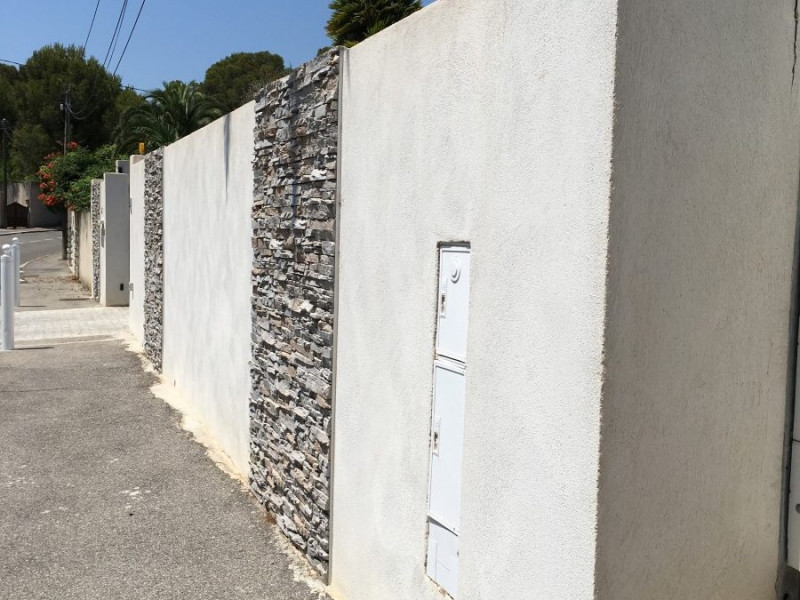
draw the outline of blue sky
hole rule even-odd
[[[323,30],[330,13],[327,0],[146,0],[138,25],[118,71],[125,84],[146,89],[153,88],[168,80],[202,80],[206,68],[218,60],[234,52],[267,50],[280,54],[292,65],[296,66],[315,56],[318,49],[330,43]],[[56,42],[80,45],[85,41],[97,0],[39,0],[32,2],[17,0],[0,0],[2,12],[2,34],[0,38],[0,59],[24,62],[38,47]],[[87,47],[87,53],[103,60],[108,48],[123,0],[100,0],[97,16]],[[113,72],[142,0],[129,0],[120,40],[109,69]],[[434,0],[423,0],[423,4],[429,4]]]

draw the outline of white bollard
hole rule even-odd
[[[2,312],[2,322],[0,325],[0,348],[4,351],[9,351],[14,349],[14,318],[13,277],[14,273],[13,258],[10,254],[10,245],[3,245],[3,254],[0,258],[0,281],[2,281],[2,288],[0,288],[0,312]]]
[[[19,244],[19,238],[15,236],[12,240],[12,252],[14,271],[14,305],[18,308],[20,305],[20,268],[21,250]]]
[[[7,255],[11,256],[11,244],[4,244],[0,249],[0,256]],[[1,290],[7,286],[6,281],[2,275],[0,275],[0,290]],[[2,301],[2,292],[0,291],[0,304]]]

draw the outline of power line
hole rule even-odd
[[[88,95],[84,100],[84,104],[89,104],[94,100],[96,88],[101,71],[106,71],[107,62],[109,62],[110,57],[113,53],[112,47],[116,48],[116,41],[121,30],[122,23],[126,10],[128,0],[124,0],[122,4],[120,12],[111,40],[107,49],[105,57],[101,69],[96,70],[92,82],[90,91]],[[72,115],[78,120],[82,120],[87,118],[95,112],[97,107],[88,111],[84,109],[83,114],[77,114],[72,110]]]
[[[0,59],[0,62],[8,63],[20,66],[23,66],[23,63],[21,63],[14,61],[6,59]]]
[[[92,32],[99,6],[101,0],[97,0],[96,7],[95,7],[89,30],[87,34],[86,39],[83,46],[84,52],[88,43],[90,36]]]
[[[116,66],[112,75],[116,75],[118,69],[122,61],[137,25],[146,1],[147,0],[142,0],[140,7],[130,32],[124,47],[118,61]]]
[[[126,9],[127,5],[127,0],[123,0],[122,6],[120,11],[116,25],[103,62],[103,68],[105,69],[112,53],[112,46],[114,46],[115,41],[119,34]]]
[[[119,28],[117,32],[117,36],[114,42],[113,47],[110,54],[107,67],[109,68],[112,63],[114,54],[116,53],[116,49],[121,37],[122,27],[123,26],[127,8],[128,0],[124,0],[122,12],[122,18],[119,24]]]
[[[129,85],[124,85],[123,87],[148,94],[152,93],[154,91],[152,90],[147,90]]]

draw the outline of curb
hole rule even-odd
[[[4,229],[0,229],[0,236],[21,235],[31,234],[38,233],[45,233],[50,232],[59,233],[63,232],[61,228],[42,228],[38,229],[30,229],[20,230]]]

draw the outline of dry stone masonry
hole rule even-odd
[[[68,266],[73,276],[79,277],[79,252],[80,220],[77,213],[71,210],[67,212],[69,234],[68,253]]]
[[[253,315],[251,383],[251,489],[275,517],[280,528],[322,573],[327,573],[329,545],[329,498],[336,189],[337,185],[339,48],[333,50],[304,65],[291,75],[266,87],[256,96],[255,185],[253,212]]]
[[[158,373],[162,372],[163,340],[164,249],[163,241],[163,150],[159,149],[148,154],[145,159],[144,211],[145,215],[144,234],[145,255],[144,261],[144,353]]]
[[[100,198],[102,181],[94,178],[91,183],[91,200],[90,204],[92,235],[92,298],[99,301],[100,293],[100,261],[101,239],[101,211]]]

